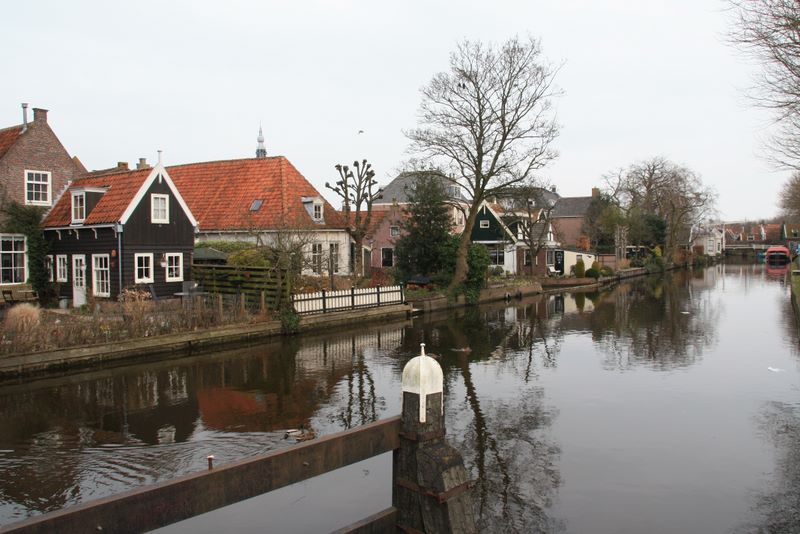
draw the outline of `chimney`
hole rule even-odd
[[[47,123],[47,116],[48,110],[39,108],[33,108],[34,118],[34,122],[40,122]]]
[[[28,126],[28,122],[27,113],[28,103],[22,103],[21,106],[22,106],[23,118],[23,127],[22,131],[23,133],[27,130]]]
[[[591,196],[594,198],[596,198],[600,196],[600,192],[599,188],[595,187],[593,187],[591,191]]]
[[[129,162],[119,161],[117,163],[117,169],[122,170],[129,170],[128,163]]]
[[[147,169],[152,168],[147,163],[146,158],[139,158],[139,160],[136,166],[137,171],[138,170]]]
[[[556,186],[551,186],[551,191],[552,193],[556,193]]]

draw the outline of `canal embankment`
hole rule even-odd
[[[263,339],[284,334],[284,327],[278,319],[254,324],[224,326],[188,332],[141,338],[107,344],[90,345],[23,354],[0,358],[0,382],[26,380],[56,374],[76,372],[96,366],[119,365],[179,357],[240,345],[248,345]],[[601,287],[625,279],[648,274],[644,268],[620,270],[614,276],[598,278],[556,278],[519,285],[504,285],[482,289],[476,303],[468,302],[463,294],[452,298],[440,295],[410,299],[408,303],[354,310],[301,316],[296,330],[300,333],[339,328],[343,326],[408,317],[413,313],[427,313],[472,305],[526,297],[538,294]]]

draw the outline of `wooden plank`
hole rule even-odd
[[[222,466],[217,468],[85,503],[2,527],[0,533],[21,534],[55,532],[67,534],[95,531],[122,533],[133,533],[151,530],[268,492],[399,448],[400,417],[396,416],[356,428]]]

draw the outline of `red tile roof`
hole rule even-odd
[[[83,223],[85,225],[115,223],[119,221],[125,210],[131,202],[145,180],[151,173],[153,169],[144,169],[135,171],[88,176],[74,180],[67,191],[83,187],[103,187],[108,189],[87,216]],[[58,227],[69,226],[71,222],[71,194],[64,193],[42,223],[44,227]]]
[[[8,128],[0,129],[0,157],[1,159],[14,144],[22,133],[23,125],[16,125]]]
[[[167,171],[198,222],[201,231],[226,231],[254,229],[307,228],[345,228],[344,222],[340,214],[324,199],[324,224],[315,224],[302,202],[302,197],[322,197],[319,193],[284,156],[197,163],[167,167]],[[254,200],[262,200],[263,204],[258,210],[250,211]]]

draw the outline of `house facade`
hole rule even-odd
[[[490,258],[492,267],[502,267],[505,273],[517,274],[517,236],[503,221],[501,215],[502,207],[496,204],[492,205],[484,201],[479,208],[470,236],[471,242],[486,245]]]
[[[724,252],[724,247],[725,235],[720,227],[712,226],[702,226],[695,229],[692,234],[691,251],[697,254],[703,254],[711,256],[721,256]]]
[[[594,198],[600,195],[599,189],[593,187],[592,196],[584,197],[560,197],[555,204],[550,214],[550,219],[556,232],[557,239],[566,247],[574,248],[581,250],[588,251],[590,247],[590,241],[583,228],[587,212]]]
[[[50,249],[49,264],[52,281],[57,283],[59,298],[69,300],[74,307],[85,304],[88,297],[114,299],[126,288],[138,286],[152,291],[158,296],[170,296],[181,290],[183,281],[188,280],[197,222],[166,169],[160,163],[153,168],[106,174],[91,174],[73,181],[43,221],[44,234]]]
[[[268,157],[261,155],[254,158],[207,162],[170,166],[167,170],[200,226],[197,236],[198,245],[214,240],[239,241],[267,245],[283,240],[292,240],[302,245],[305,256],[303,274],[319,275],[326,274],[350,275],[352,267],[352,240],[342,215],[333,208],[295,167],[283,156]]]
[[[76,158],[71,157],[48,124],[47,109],[33,108],[33,121],[28,121],[27,104],[23,104],[23,124],[0,129],[0,196],[3,202],[14,201],[21,205],[37,206],[46,211],[52,207],[69,182],[87,171]],[[27,281],[28,271],[27,241],[24,235],[5,232],[6,221],[0,220],[0,285],[19,284]]]

